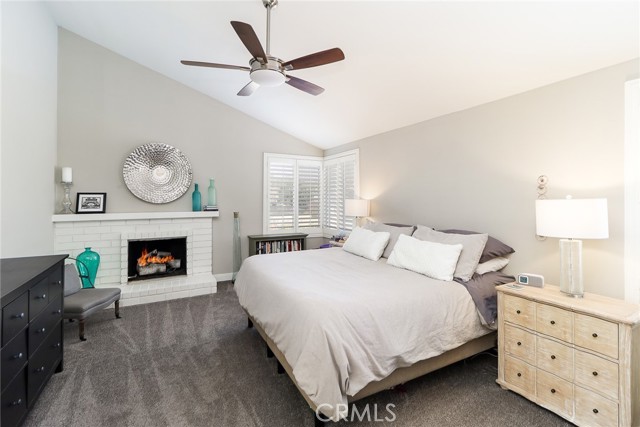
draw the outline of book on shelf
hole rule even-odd
[[[203,207],[203,211],[218,211],[218,207],[216,206],[210,205],[206,205]]]

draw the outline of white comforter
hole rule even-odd
[[[285,356],[299,385],[326,416],[336,420],[346,415],[337,404],[347,404],[347,396],[353,396],[370,382],[385,378],[397,368],[409,366],[421,360],[438,355],[492,331],[483,327],[475,306],[467,290],[459,283],[434,280],[419,274],[387,265],[384,257],[375,262],[348,253],[339,248],[253,256],[245,260],[236,278],[235,287],[241,305],[261,326]]]

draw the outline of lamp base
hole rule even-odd
[[[575,298],[582,298],[584,293],[584,288],[582,270],[582,241],[571,239],[560,239],[561,272],[560,291]]]
[[[71,210],[72,201],[71,203],[70,196],[70,188],[72,184],[63,182],[62,184],[64,188],[64,194],[63,203],[62,201],[63,208],[61,212],[60,210],[60,214],[71,214],[75,213]]]

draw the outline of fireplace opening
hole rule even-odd
[[[153,239],[137,240],[128,240],[128,281],[134,281],[181,275],[187,275],[187,260],[186,237],[180,238]]]

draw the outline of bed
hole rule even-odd
[[[415,272],[388,265],[386,257],[374,261],[352,254],[340,248],[324,249],[254,256],[245,260],[236,278],[235,288],[239,301],[249,318],[312,409],[335,421],[347,416],[347,404],[377,392],[407,381],[495,346],[495,332],[482,317],[467,287],[453,281],[436,280]]]

